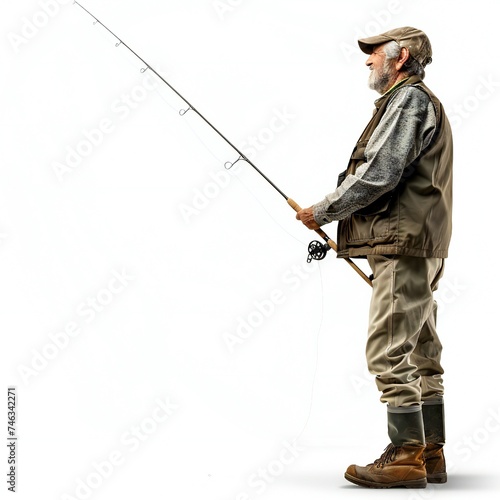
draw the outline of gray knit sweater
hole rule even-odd
[[[412,86],[405,86],[395,91],[379,124],[368,142],[365,152],[366,162],[358,167],[354,175],[348,175],[333,193],[326,195],[325,199],[313,206],[314,218],[319,225],[342,219],[376,201],[379,197],[397,186],[405,168],[415,160],[423,149],[427,147],[436,128],[436,115],[432,102],[426,93],[420,89]]]

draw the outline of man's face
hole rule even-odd
[[[373,51],[370,55],[365,64],[369,67],[370,71],[368,84],[370,88],[382,94],[391,87],[397,76],[397,71],[395,67],[395,60],[386,60],[386,55],[384,51],[384,44],[375,46]]]

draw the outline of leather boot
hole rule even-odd
[[[437,399],[424,402],[422,408],[424,423],[426,446],[424,454],[428,483],[447,483],[446,463],[443,448],[445,441],[444,414],[444,405],[442,399]]]
[[[388,430],[391,443],[385,450],[381,457],[365,467],[354,465],[349,466],[345,474],[347,480],[361,486],[373,488],[388,488],[395,487],[418,488],[425,488],[427,484],[426,473],[424,462],[425,439],[422,412],[420,406],[410,407],[388,407]]]

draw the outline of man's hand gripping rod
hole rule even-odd
[[[117,39],[116,47],[123,46],[127,49],[145,65],[140,71],[143,73],[148,70],[152,72],[178,96],[185,102],[187,108],[178,112],[182,117],[189,111],[193,111],[223,139],[228,144],[238,153],[239,157],[234,162],[226,162],[225,168],[230,169],[233,165],[239,161],[244,161],[248,164],[266,180],[278,193],[284,197],[289,205],[298,213],[302,208],[282,191],[228,139],[210,122],[182,95],[169,83],[150,65],[129,46],[112,31],[77,1],[73,2],[94,19],[94,25],[99,24]],[[308,251],[308,263],[312,260],[322,260],[331,247],[337,253],[337,244],[331,239],[320,229],[315,229],[316,233],[327,243],[323,244],[318,241],[314,241],[309,244]],[[350,259],[346,258],[346,262],[362,277],[365,282],[372,286],[370,278],[357,266]]]
[[[309,251],[308,262],[312,260],[321,260],[326,256],[326,252],[332,248],[337,254],[337,244],[320,228],[314,230],[318,235],[325,240],[326,244],[323,244],[318,241],[314,241],[309,244],[308,251]],[[372,286],[372,283],[369,277],[349,258],[343,259],[355,270],[358,275],[362,277],[365,282]],[[287,202],[297,213],[303,209],[292,199],[288,197]]]

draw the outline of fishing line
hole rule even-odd
[[[314,398],[314,393],[316,385],[316,381],[319,363],[319,344],[320,336],[322,329],[324,318],[324,285],[322,273],[321,266],[318,265],[319,276],[320,282],[321,296],[320,303],[320,321],[317,332],[316,337],[316,343],[315,366],[311,385],[311,389],[308,412],[305,422],[301,430],[297,435],[293,441],[298,441],[305,431],[309,423],[312,413],[313,404]]]

